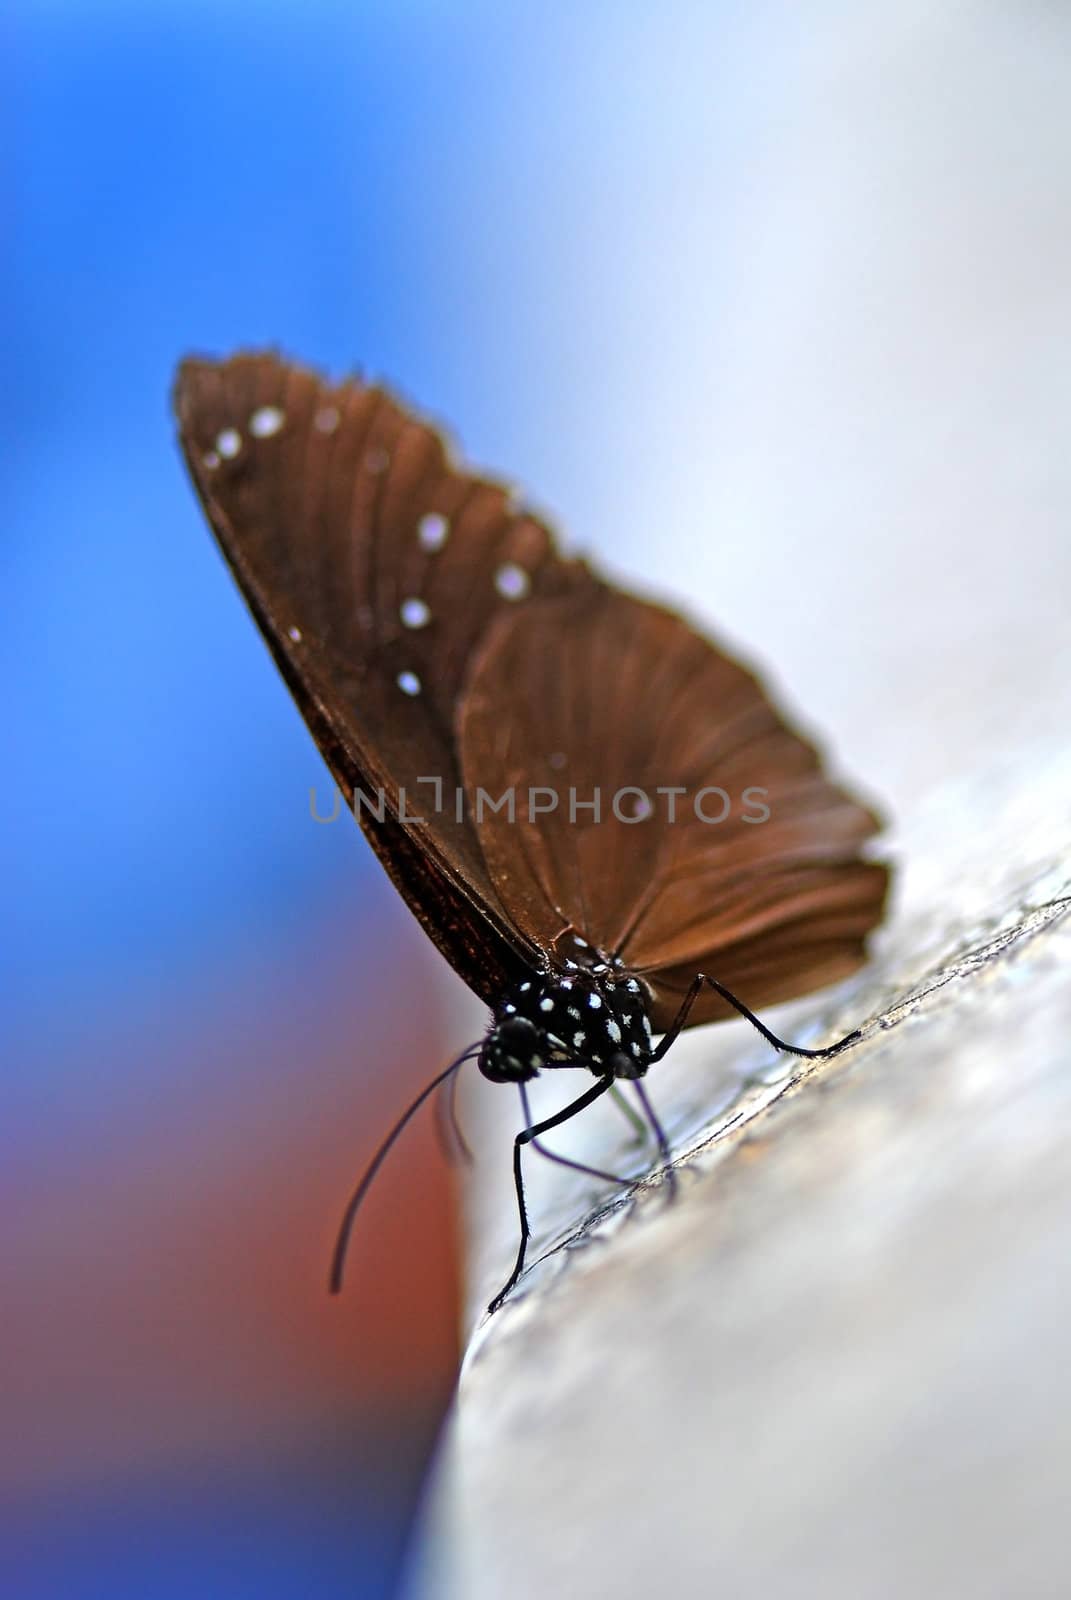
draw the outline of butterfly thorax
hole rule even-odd
[[[652,1043],[645,988],[637,978],[606,962],[597,969],[570,964],[571,970],[535,974],[518,985],[495,1010],[494,1019],[479,1058],[480,1070],[492,1081],[526,1081],[545,1068],[584,1065],[599,1077],[638,1078],[645,1073],[651,1057]]]

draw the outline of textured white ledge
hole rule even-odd
[[[835,1035],[866,1014],[877,1019],[860,1046],[827,1064],[782,1063],[742,1026],[703,1030],[689,1040],[689,1062],[649,1084],[672,1126],[682,1168],[673,1205],[657,1179],[622,1197],[552,1168],[539,1196],[531,1270],[498,1316],[478,1320],[466,1358],[437,1493],[437,1527],[421,1592],[475,1600],[567,1594],[641,1595],[660,1585],[679,1593],[841,1596],[1064,1594],[1069,1576],[1057,1517],[1071,1472],[1071,1366],[1065,1356],[1071,1305],[1071,923],[1059,897],[1071,895],[1071,834],[1061,797],[1071,792],[1071,761],[1034,748],[984,774],[985,828],[970,826],[970,785],[947,787],[922,808],[904,844],[909,860],[899,912],[871,969],[821,1009],[781,1011],[801,1043]],[[508,1190],[495,1183],[478,1246],[473,1316],[510,1265],[513,1215]],[[573,1147],[618,1164],[630,1158],[611,1116]],[[729,1103],[700,1118],[715,1057]],[[484,1165],[507,1167],[505,1143]]]
[[[500,1315],[481,1325],[480,1310],[508,1272],[516,1237],[507,1143],[518,1114],[512,1096],[490,1089],[478,1102],[501,1121],[481,1138],[470,1238],[472,1338],[437,1480],[419,1590],[434,1600],[662,1595],[847,1600],[1062,1598],[1071,1588],[1063,1518],[1071,1461],[1071,932],[1041,907],[1068,892],[1071,815],[1070,453],[1071,233],[1064,205],[1071,17],[1059,6],[856,7],[834,0],[791,27],[784,6],[718,13],[715,50],[679,11],[637,41],[620,15],[613,32],[652,90],[640,104],[625,73],[607,73],[607,99],[629,183],[601,209],[585,247],[606,264],[605,340],[566,393],[577,437],[595,441],[597,461],[580,475],[578,531],[606,529],[599,551],[747,642],[900,822],[898,898],[871,967],[848,987],[770,1017],[781,1033],[807,1044],[885,1012],[896,1024],[785,1091],[761,1082],[778,1061],[741,1023],[691,1034],[651,1076],[648,1086],[687,1161],[672,1208],[656,1186],[604,1214],[606,1192],[536,1161],[529,1164],[537,1263]],[[605,1163],[636,1160],[611,1109],[598,1108],[569,1134]],[[686,198],[677,211],[652,212],[640,182],[660,130],[659,168]],[[696,119],[684,136],[674,110],[693,61]],[[636,328],[648,338],[643,386],[636,385]],[[567,313],[585,327],[591,304],[579,292]],[[591,130],[581,116],[567,131],[579,151]],[[533,254],[533,285],[557,269]]]

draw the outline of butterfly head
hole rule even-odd
[[[636,1078],[645,1074],[652,1053],[651,1034],[643,988],[638,980],[619,973],[578,971],[531,978],[520,984],[496,1011],[479,1059],[480,1071],[494,1082],[524,1082],[547,1068],[583,1064],[599,1077]]]

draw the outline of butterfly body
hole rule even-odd
[[[603,957],[592,962],[569,961],[568,965],[541,976],[533,975],[518,985],[494,1012],[492,1026],[478,1057],[481,1072],[492,1081],[525,1082],[547,1068],[582,1065],[598,1077],[636,1079],[644,1075],[652,1055],[652,1032],[644,985],[612,958]],[[584,942],[577,945],[577,953],[600,955]]]

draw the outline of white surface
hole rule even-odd
[[[1071,416],[1070,13],[1024,4],[772,7],[719,15],[719,49],[710,49],[709,17],[685,7],[662,30],[623,20],[593,92],[615,107],[623,180],[576,210],[577,244],[602,264],[602,298],[577,290],[577,314],[599,317],[599,359],[576,364],[570,425],[594,444],[567,520],[604,561],[681,599],[767,664],[894,814],[902,870],[895,911],[871,969],[835,997],[785,1009],[770,1020],[802,1042],[893,1007],[898,1022],[785,1096],[745,1090],[749,1120],[694,1157],[673,1208],[651,1191],[586,1233],[592,1186],[530,1165],[541,1246],[581,1225],[581,1248],[550,1254],[469,1350],[417,1589],[471,1600],[651,1592],[823,1597],[1066,1595],[1071,1580],[1060,1515],[1071,1473],[1071,1379],[1064,1346],[1071,1307],[1071,991],[1067,926],[1029,917],[1068,885],[1071,693]],[[649,1085],[684,1149],[728,1120],[720,1106],[774,1058],[739,1026],[693,1034]],[[473,1307],[481,1305],[510,1267],[513,1219],[506,1131],[487,1140],[473,1222]],[[610,1109],[575,1135],[608,1162],[627,1159]],[[1000,945],[1025,920],[1033,935]]]

